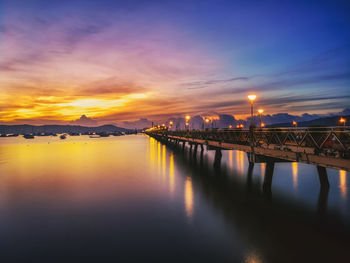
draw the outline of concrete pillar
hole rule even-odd
[[[247,187],[250,188],[252,183],[252,179],[254,164],[255,163],[251,162],[249,164],[247,178]]]
[[[272,161],[270,161],[266,163],[266,167],[264,179],[263,186],[263,192],[269,196],[270,198],[271,196],[271,189],[273,176],[274,168],[275,163]]]
[[[330,185],[329,184],[327,173],[327,172],[326,168],[321,166],[317,166],[317,169],[320,183],[321,189],[328,189]]]
[[[215,151],[214,164],[214,168],[220,168],[221,165],[222,153],[220,149],[216,149]]]
[[[195,158],[197,154],[198,144],[195,144],[194,147],[193,155]]]
[[[324,215],[326,213],[327,209],[328,198],[329,188],[323,188],[321,187],[319,194],[317,209],[318,214],[320,215]]]

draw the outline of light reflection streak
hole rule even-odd
[[[185,183],[185,194],[184,198],[185,204],[185,208],[186,214],[189,219],[192,219],[193,213],[193,190],[192,181],[190,177],[187,177]]]
[[[162,173],[164,177],[166,174],[166,147],[164,144],[162,147]]]
[[[266,167],[266,163],[261,163],[261,181],[265,180],[264,179],[265,171]]]
[[[156,155],[155,150],[156,145],[155,145],[156,143],[154,138],[150,137],[150,158],[151,166],[154,167],[155,165],[156,160],[154,159],[156,159]]]
[[[172,194],[174,193],[175,185],[175,179],[174,162],[174,156],[172,153],[170,156],[169,173],[169,181],[170,193]]]
[[[340,181],[340,185],[341,195],[343,199],[346,199],[347,190],[346,181],[346,177],[347,175],[345,170],[339,170]]]
[[[242,176],[244,172],[244,152],[242,151],[236,151],[236,155],[237,161],[236,159],[237,165],[237,170]]]
[[[231,170],[233,167],[233,152],[231,149],[229,152],[229,164]]]
[[[158,173],[160,173],[161,165],[161,146],[160,142],[157,142],[157,153]]]
[[[294,190],[296,190],[298,185],[298,164],[297,162],[293,162],[292,165],[292,170],[293,182],[293,186]]]

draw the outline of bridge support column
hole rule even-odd
[[[201,148],[201,154],[204,150],[204,148],[203,144],[200,144]]]
[[[197,154],[198,144],[196,144],[195,143],[194,148],[193,156],[196,157]]]
[[[321,187],[321,189],[329,189],[329,183],[327,173],[327,171],[325,167],[317,166],[318,174]]]
[[[222,153],[220,149],[216,149],[215,151],[214,164],[214,168],[220,168],[221,165]]]
[[[275,163],[272,161],[270,161],[266,163],[265,175],[264,177],[263,188],[263,192],[269,197],[271,197],[271,190],[273,175]]]
[[[253,162],[249,162],[248,172],[247,177],[247,187],[250,188],[252,183],[252,179],[254,164]]]

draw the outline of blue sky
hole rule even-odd
[[[247,94],[253,92],[257,94],[257,106],[262,107],[269,113],[287,112],[292,114],[337,112],[350,105],[350,15],[350,3],[345,1],[139,1],[87,0],[83,1],[4,0],[0,2],[0,109],[0,122],[20,122],[44,120],[73,120],[84,114],[106,122],[131,120],[141,118],[160,119],[174,116],[221,113],[243,116],[247,114]]]

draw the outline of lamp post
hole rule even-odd
[[[248,95],[248,99],[250,100],[251,104],[251,129],[253,126],[253,103],[256,98],[256,95],[252,94],[250,95]]]
[[[260,127],[263,127],[262,118],[262,113],[265,111],[262,109],[258,109],[259,116],[260,120]]]
[[[254,137],[254,133],[253,116],[253,103],[256,98],[256,96],[255,94],[251,94],[247,96],[251,103],[251,119],[250,132],[250,136],[251,152],[249,156],[249,161],[250,163],[254,163],[255,162],[254,143],[255,145]]]
[[[210,120],[207,118],[205,119],[206,127],[207,129],[208,127],[208,125]]]
[[[173,121],[170,121],[169,124],[169,129],[171,129],[173,125]]]
[[[343,124],[343,125],[345,129],[346,119],[342,117],[341,117],[339,121],[339,122]]]
[[[298,122],[294,121],[292,123],[295,128],[297,128],[297,123]]]
[[[185,125],[186,125],[186,129],[189,129],[189,121],[191,117],[188,115],[186,115],[185,120],[186,120]]]

